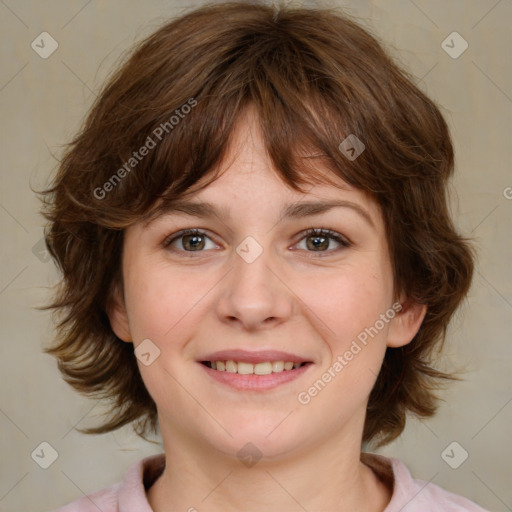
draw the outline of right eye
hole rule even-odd
[[[199,229],[186,229],[168,236],[163,243],[163,248],[171,248],[172,251],[179,252],[187,252],[191,253],[196,252],[204,252],[203,250],[206,244],[206,240],[211,240],[211,238],[203,231]],[[176,247],[175,243],[181,241],[178,245],[181,245],[181,249]]]

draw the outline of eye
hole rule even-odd
[[[351,243],[344,237],[340,234],[329,229],[319,228],[312,228],[301,234],[303,237],[299,242],[305,241],[306,251],[310,252],[331,253],[341,248],[339,247],[331,250],[327,250],[333,240],[342,248],[347,248],[351,246]]]
[[[302,236],[298,245],[304,241],[306,242],[306,248],[302,249],[308,252],[325,253],[331,253],[343,248],[347,248],[351,246],[351,242],[340,234],[329,229],[319,228],[311,228],[301,234]],[[183,230],[168,237],[162,244],[164,248],[169,248],[174,251],[179,252],[197,253],[202,252],[206,249],[213,249],[218,247],[206,233],[198,228]],[[331,246],[333,241],[338,244],[338,248],[327,250]],[[207,240],[211,242],[212,246],[208,247]]]
[[[213,247],[206,247],[206,239],[211,240],[206,234],[205,232],[199,229],[186,229],[170,236],[163,243],[164,249],[173,246],[172,249],[182,252],[202,252],[203,249]],[[182,241],[178,245],[182,247],[176,248],[174,244],[180,240]],[[213,248],[218,246],[214,244]]]

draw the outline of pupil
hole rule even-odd
[[[314,237],[310,237],[309,241],[310,240],[313,240],[313,244],[307,244],[311,246],[314,248],[325,248],[325,243],[327,240],[327,238],[326,237],[322,237],[316,236]],[[324,241],[323,242],[319,242],[321,243],[319,244],[316,243],[320,240]]]
[[[191,243],[193,249],[202,248],[203,244],[204,246],[204,241],[202,240],[200,235],[186,235],[185,238],[185,245],[186,243],[187,239],[189,243]],[[199,245],[197,245],[198,243],[199,241]]]

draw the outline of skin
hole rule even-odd
[[[160,349],[160,355],[149,367],[138,362],[142,377],[157,406],[167,468],[148,492],[148,499],[155,512],[196,509],[202,511],[299,511],[304,510],[383,511],[392,493],[360,459],[362,434],[367,402],[387,348],[409,344],[425,316],[425,307],[400,298],[405,307],[306,405],[299,403],[297,394],[308,389],[350,346],[360,332],[371,326],[397,301],[393,289],[393,276],[381,210],[372,198],[335,177],[339,185],[317,184],[305,194],[292,190],[279,179],[267,157],[254,111],[249,108],[239,121],[221,176],[193,197],[228,209],[229,217],[196,218],[175,212],[159,217],[147,226],[140,222],[126,229],[122,266],[124,291],[116,293],[109,308],[110,324],[119,338],[137,346],[147,337]],[[282,350],[307,357],[314,364],[300,378],[269,391],[236,391],[212,379],[196,359],[213,351],[236,348],[251,350]],[[353,208],[344,206],[305,218],[279,218],[280,208],[298,201],[345,200],[359,205],[370,216],[371,224]],[[319,250],[307,244],[317,235],[302,235],[308,228],[328,228],[351,240],[348,248],[327,237]],[[261,255],[250,264],[240,257],[235,249],[249,235],[264,249]],[[196,251],[186,236],[165,247],[167,237],[190,227],[206,231]],[[236,454],[248,441],[254,444],[263,456],[253,467],[245,467]]]

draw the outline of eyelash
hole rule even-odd
[[[337,249],[324,251],[307,251],[305,252],[313,253],[319,257],[324,257],[324,256],[352,246],[352,244],[349,240],[338,233],[329,229],[323,228],[310,228],[301,233],[301,237],[297,243],[310,236],[316,235],[314,236],[329,238],[339,243],[341,247]],[[188,251],[172,248],[170,247],[173,242],[187,235],[194,235],[205,236],[211,239],[206,232],[196,228],[192,229],[185,229],[166,238],[162,244],[164,248],[170,248],[172,251],[182,253],[188,253],[192,258],[194,253],[200,253],[205,251]]]

